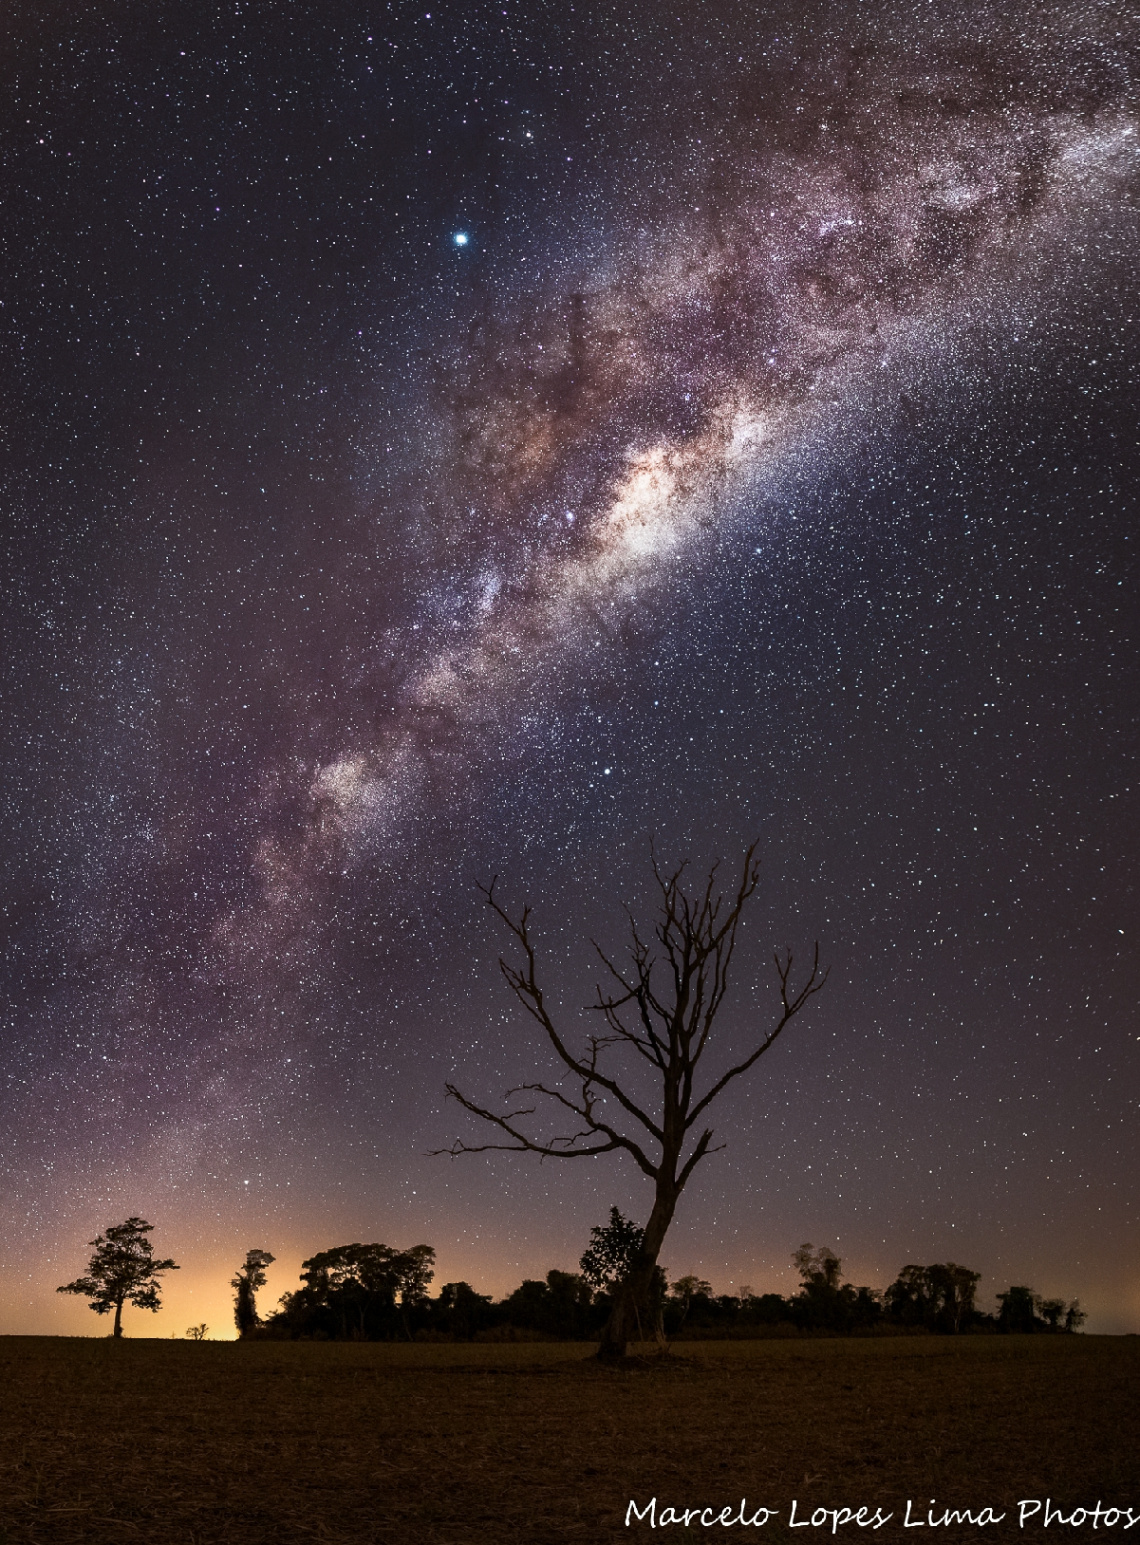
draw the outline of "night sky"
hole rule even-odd
[[[233,1333],[227,1279],[251,1246],[277,1255],[262,1308],[294,1284],[301,1257],[354,1240],[437,1247],[438,1277],[497,1293],[577,1259],[612,1204],[645,1221],[649,1186],[619,1155],[562,1166],[511,1155],[429,1157],[487,1132],[443,1093],[449,1080],[486,1104],[550,1067],[498,976],[505,936],[476,889],[497,873],[504,902],[531,901],[549,989],[572,1039],[592,1029],[592,939],[620,948],[625,906],[651,907],[649,847],[699,873],[758,838],[763,870],[720,1025],[724,1060],[773,1017],[772,946],[821,947],[828,986],[714,1114],[723,1148],[695,1172],[661,1259],[724,1290],[791,1290],[790,1252],[805,1239],[835,1249],[853,1280],[883,1287],[904,1263],[953,1260],[981,1272],[980,1304],[1014,1282],[1084,1303],[1092,1331],[1140,1330],[1137,1152],[1137,361],[1140,23],[1126,4],[756,4],[741,0],[202,3],[196,0],[15,1],[0,24],[0,394],[4,653],[1,1330],[104,1334],[107,1325],[53,1289],[81,1272],[94,1233],[137,1212],[181,1266],[158,1318],[127,1311],[127,1334]]]

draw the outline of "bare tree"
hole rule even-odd
[[[684,887],[685,864],[666,874],[653,854],[653,873],[661,897],[653,934],[646,939],[631,913],[627,961],[620,966],[595,943],[609,982],[591,1007],[603,1017],[605,1032],[590,1036],[581,1056],[571,1051],[553,1019],[540,985],[528,905],[516,920],[497,902],[494,880],[482,891],[488,904],[509,929],[523,955],[519,966],[500,958],[500,968],[511,991],[542,1032],[577,1088],[570,1094],[544,1083],[525,1084],[507,1092],[537,1094],[581,1123],[571,1135],[542,1138],[523,1129],[538,1108],[534,1104],[502,1114],[483,1108],[450,1083],[446,1091],[468,1111],[496,1127],[509,1141],[472,1145],[456,1140],[449,1154],[498,1150],[527,1152],[554,1159],[589,1157],[616,1151],[626,1153],[654,1184],[654,1201],[639,1249],[615,1297],[598,1353],[603,1359],[623,1357],[636,1329],[638,1308],[650,1290],[657,1259],[683,1189],[700,1161],[712,1150],[713,1129],[703,1124],[710,1106],[733,1081],[748,1072],[827,979],[815,944],[810,971],[798,987],[793,984],[791,950],[775,953],[780,1005],[773,1024],[755,1040],[750,1051],[698,1092],[694,1081],[726,992],[742,912],[757,887],[759,872],[754,843],[744,855],[740,879],[729,899],[716,891],[718,865],[713,865],[703,886],[691,892]],[[598,1061],[606,1048],[626,1047],[650,1067],[657,1094],[651,1102],[633,1096],[630,1083],[602,1070]]]

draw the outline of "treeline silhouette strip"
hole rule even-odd
[[[326,1251],[303,1263],[301,1288],[283,1297],[278,1310],[249,1334],[271,1339],[501,1341],[538,1339],[592,1341],[600,1336],[620,1284],[632,1226],[613,1209],[608,1229],[595,1229],[578,1274],[552,1268],[541,1281],[529,1279],[497,1303],[465,1282],[446,1283],[434,1299],[428,1295],[436,1253],[426,1244],[401,1252],[382,1245],[353,1244]],[[660,1268],[640,1310],[643,1338],[686,1339],[813,1335],[1020,1333],[1073,1333],[1086,1320],[1078,1302],[1039,1298],[1029,1287],[1014,1286],[998,1296],[998,1313],[984,1314],[974,1303],[980,1274],[952,1263],[907,1265],[884,1291],[842,1282],[840,1258],[807,1244],[792,1254],[802,1285],[795,1295],[741,1293],[714,1295],[709,1283],[689,1275],[668,1284]]]
[[[336,1340],[598,1340],[606,1326],[617,1294],[627,1292],[633,1266],[640,1257],[645,1234],[614,1206],[607,1224],[593,1229],[577,1274],[551,1269],[542,1280],[527,1280],[497,1304],[465,1282],[446,1283],[434,1300],[427,1291],[434,1277],[435,1250],[425,1243],[400,1251],[379,1243],[345,1245],[322,1251],[302,1263],[301,1287],[281,1298],[278,1311],[262,1322],[255,1299],[275,1258],[266,1249],[250,1249],[232,1281],[236,1324],[241,1337]],[[791,1255],[802,1282],[797,1295],[713,1294],[710,1284],[691,1274],[670,1283],[657,1265],[632,1308],[641,1339],[817,1334],[1032,1332],[1073,1333],[1087,1318],[1077,1302],[1042,1298],[1023,1285],[999,1294],[997,1315],[981,1313],[974,1302],[980,1274],[955,1264],[907,1265],[883,1292],[842,1282],[841,1261],[830,1249],[804,1244]],[[155,1259],[147,1220],[134,1216],[93,1239],[87,1275],[57,1289],[62,1293],[82,1294],[97,1314],[115,1313],[113,1336],[120,1337],[124,1303],[158,1311],[160,1276],[179,1267],[171,1259]],[[191,1339],[205,1339],[206,1325],[189,1328]]]

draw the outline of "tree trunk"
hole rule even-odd
[[[603,1330],[597,1356],[601,1361],[616,1361],[627,1356],[629,1342],[642,1336],[640,1311],[647,1303],[659,1252],[672,1219],[679,1193],[674,1185],[660,1183],[639,1254],[628,1276],[617,1288],[610,1315]]]
[[[121,1318],[123,1305],[123,1301],[121,1298],[116,1301],[113,1335],[116,1338],[121,1338],[122,1334]]]
[[[248,1279],[241,1277],[239,1281],[235,1306],[235,1319],[240,1338],[244,1338],[250,1335],[257,1326],[257,1318],[254,1291]]]

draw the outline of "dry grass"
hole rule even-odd
[[[905,1500],[1002,1509],[1025,1497],[1140,1507],[1140,1339],[1040,1337],[705,1343],[613,1371],[594,1364],[587,1348],[566,1345],[420,1346],[0,1339],[3,1439],[0,1449],[0,1545],[146,1541],[150,1545],[280,1545],[316,1541],[337,1545],[545,1545],[657,1539],[647,1524],[623,1527],[629,1498],[682,1506],[766,1504],[782,1511],[766,1529],[667,1528],[665,1539],[821,1540],[829,1529],[787,1532],[788,1509],[869,1505],[896,1513],[879,1532],[846,1526],[839,1538],[929,1540],[898,1527]],[[939,1528],[935,1541],[1029,1538],[1009,1519],[997,1528]],[[1044,1540],[1079,1532],[1054,1526]]]

